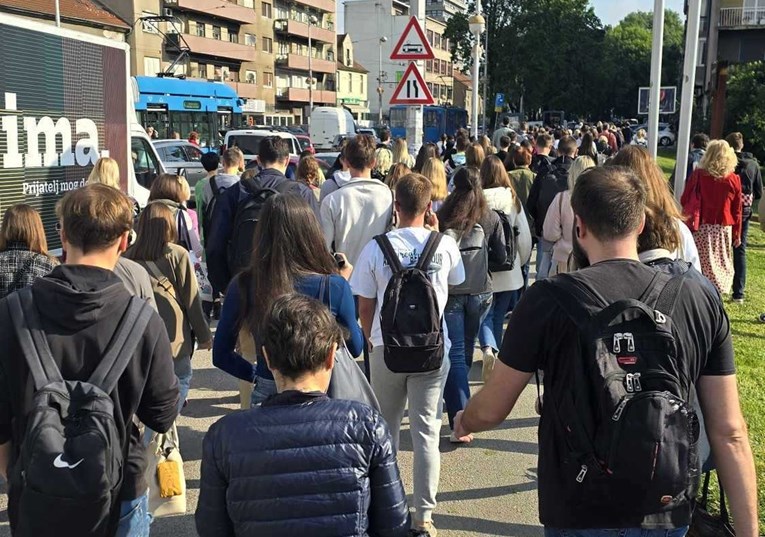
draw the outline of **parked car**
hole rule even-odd
[[[310,136],[303,134],[296,134],[295,136],[299,142],[302,152],[307,150],[314,154],[316,152],[311,140]]]
[[[322,153],[317,153],[315,156],[318,161],[322,164],[322,163],[327,165],[325,172],[329,170],[334,164],[337,158],[341,154],[338,152],[324,152]]]
[[[190,187],[193,189],[194,185],[207,174],[201,163],[201,157],[207,151],[185,140],[171,139],[164,139],[162,140],[155,140],[151,142],[159,155],[161,161],[166,169],[171,173],[175,173],[181,169],[185,170],[185,175]]]
[[[290,144],[290,156],[298,157],[302,150],[300,144],[295,135],[285,132],[272,129],[241,129],[239,130],[231,130],[226,133],[224,140],[224,149],[231,147],[238,147],[243,153],[245,158],[245,162],[248,163],[256,159],[260,141],[268,137],[279,137],[288,140]]]
[[[676,141],[676,135],[673,131],[671,126],[669,123],[659,122],[658,143],[659,146],[668,147],[674,145]],[[634,133],[643,128],[648,134],[648,124],[641,124],[639,125],[634,125],[630,127]]]
[[[336,149],[338,140],[355,136],[356,132],[356,126],[355,121],[350,111],[341,107],[315,107],[311,114],[310,133],[311,140],[318,151],[331,151]]]

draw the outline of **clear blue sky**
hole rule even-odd
[[[591,0],[596,13],[605,25],[615,25],[627,14],[634,11],[653,11],[654,0]],[[682,14],[684,4],[683,0],[665,0],[665,5],[667,9],[672,9]]]

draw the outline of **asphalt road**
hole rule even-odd
[[[525,537],[543,535],[537,516],[537,487],[536,478],[537,452],[536,429],[538,420],[534,412],[535,387],[529,385],[512,415],[496,431],[478,434],[472,445],[456,447],[448,442],[449,430],[445,415],[441,441],[442,469],[438,500],[434,521],[441,537],[480,535]],[[154,520],[151,533],[152,537],[196,536],[193,516],[198,497],[202,439],[211,424],[227,413],[240,408],[237,381],[212,366],[210,352],[200,352],[193,357],[194,375],[188,404],[178,422],[188,490],[188,514]],[[407,492],[411,494],[412,455],[408,424],[402,430],[399,464]],[[0,495],[0,537],[10,536],[6,509],[7,495]],[[473,391],[480,387],[480,359],[471,373]]]

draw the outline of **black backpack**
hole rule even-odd
[[[212,197],[204,208],[202,224],[203,229],[202,229],[205,241],[207,241],[210,233],[213,227],[212,226],[214,211],[216,205],[219,197],[226,189],[225,187],[218,187],[216,177],[212,176],[209,183],[212,191]]]
[[[9,296],[9,307],[18,339],[35,385],[35,392],[18,458],[9,472],[10,489],[19,497],[14,534],[39,537],[66,535],[108,536],[114,534],[124,470],[123,450],[127,441],[120,432],[114,417],[114,406],[109,394],[113,391],[142,339],[153,310],[143,299],[133,297],[102,359],[88,381],[71,381],[63,379],[51,353],[32,295],[30,287]]]
[[[493,263],[488,264],[491,272],[503,272],[512,271],[515,267],[515,263],[518,250],[518,239],[520,232],[518,226],[513,225],[510,219],[510,216],[502,211],[495,210],[498,216],[503,229],[506,241],[506,262],[500,265]]]
[[[562,361],[556,380],[545,395],[543,419],[550,419],[560,444],[561,500],[591,512],[608,512],[628,524],[639,524],[644,516],[685,506],[689,509],[697,491],[700,472],[697,448],[699,421],[694,409],[696,396],[691,365],[681,351],[671,316],[675,302],[689,271],[687,263],[679,276],[658,271],[645,292],[638,300],[621,300],[610,304],[598,293],[565,274],[546,282],[559,304],[578,328],[580,342]],[[540,442],[552,442],[553,438],[540,438]]]
[[[227,254],[229,267],[231,274],[236,274],[249,266],[254,247],[253,242],[254,233],[264,205],[269,198],[276,194],[285,194],[296,190],[300,187],[300,183],[290,180],[283,180],[275,189],[269,188],[257,188],[254,178],[239,181],[248,195],[239,201],[234,218],[231,237],[229,241]]]
[[[475,223],[471,229],[465,231],[450,229],[446,231],[445,235],[452,237],[458,245],[466,277],[464,282],[449,288],[449,295],[475,295],[486,291],[489,269],[487,237],[483,228],[479,223]]]
[[[385,291],[380,314],[380,323],[384,347],[384,359],[389,370],[395,373],[421,373],[441,369],[444,353],[444,338],[441,317],[435,290],[427,273],[428,268],[443,235],[433,231],[427,241],[416,265],[408,268],[403,267],[399,258],[386,234],[374,237],[393,273]]]

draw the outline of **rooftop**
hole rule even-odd
[[[340,70],[354,72],[358,73],[367,74],[369,71],[365,68],[358,62],[354,61],[352,66],[348,66],[343,63],[338,61],[337,64],[337,69]]]
[[[131,29],[131,25],[106,9],[96,0],[59,0],[61,20],[64,22],[89,26],[115,28],[127,31]],[[0,10],[16,14],[52,20],[55,16],[55,3],[50,0],[0,0]]]

